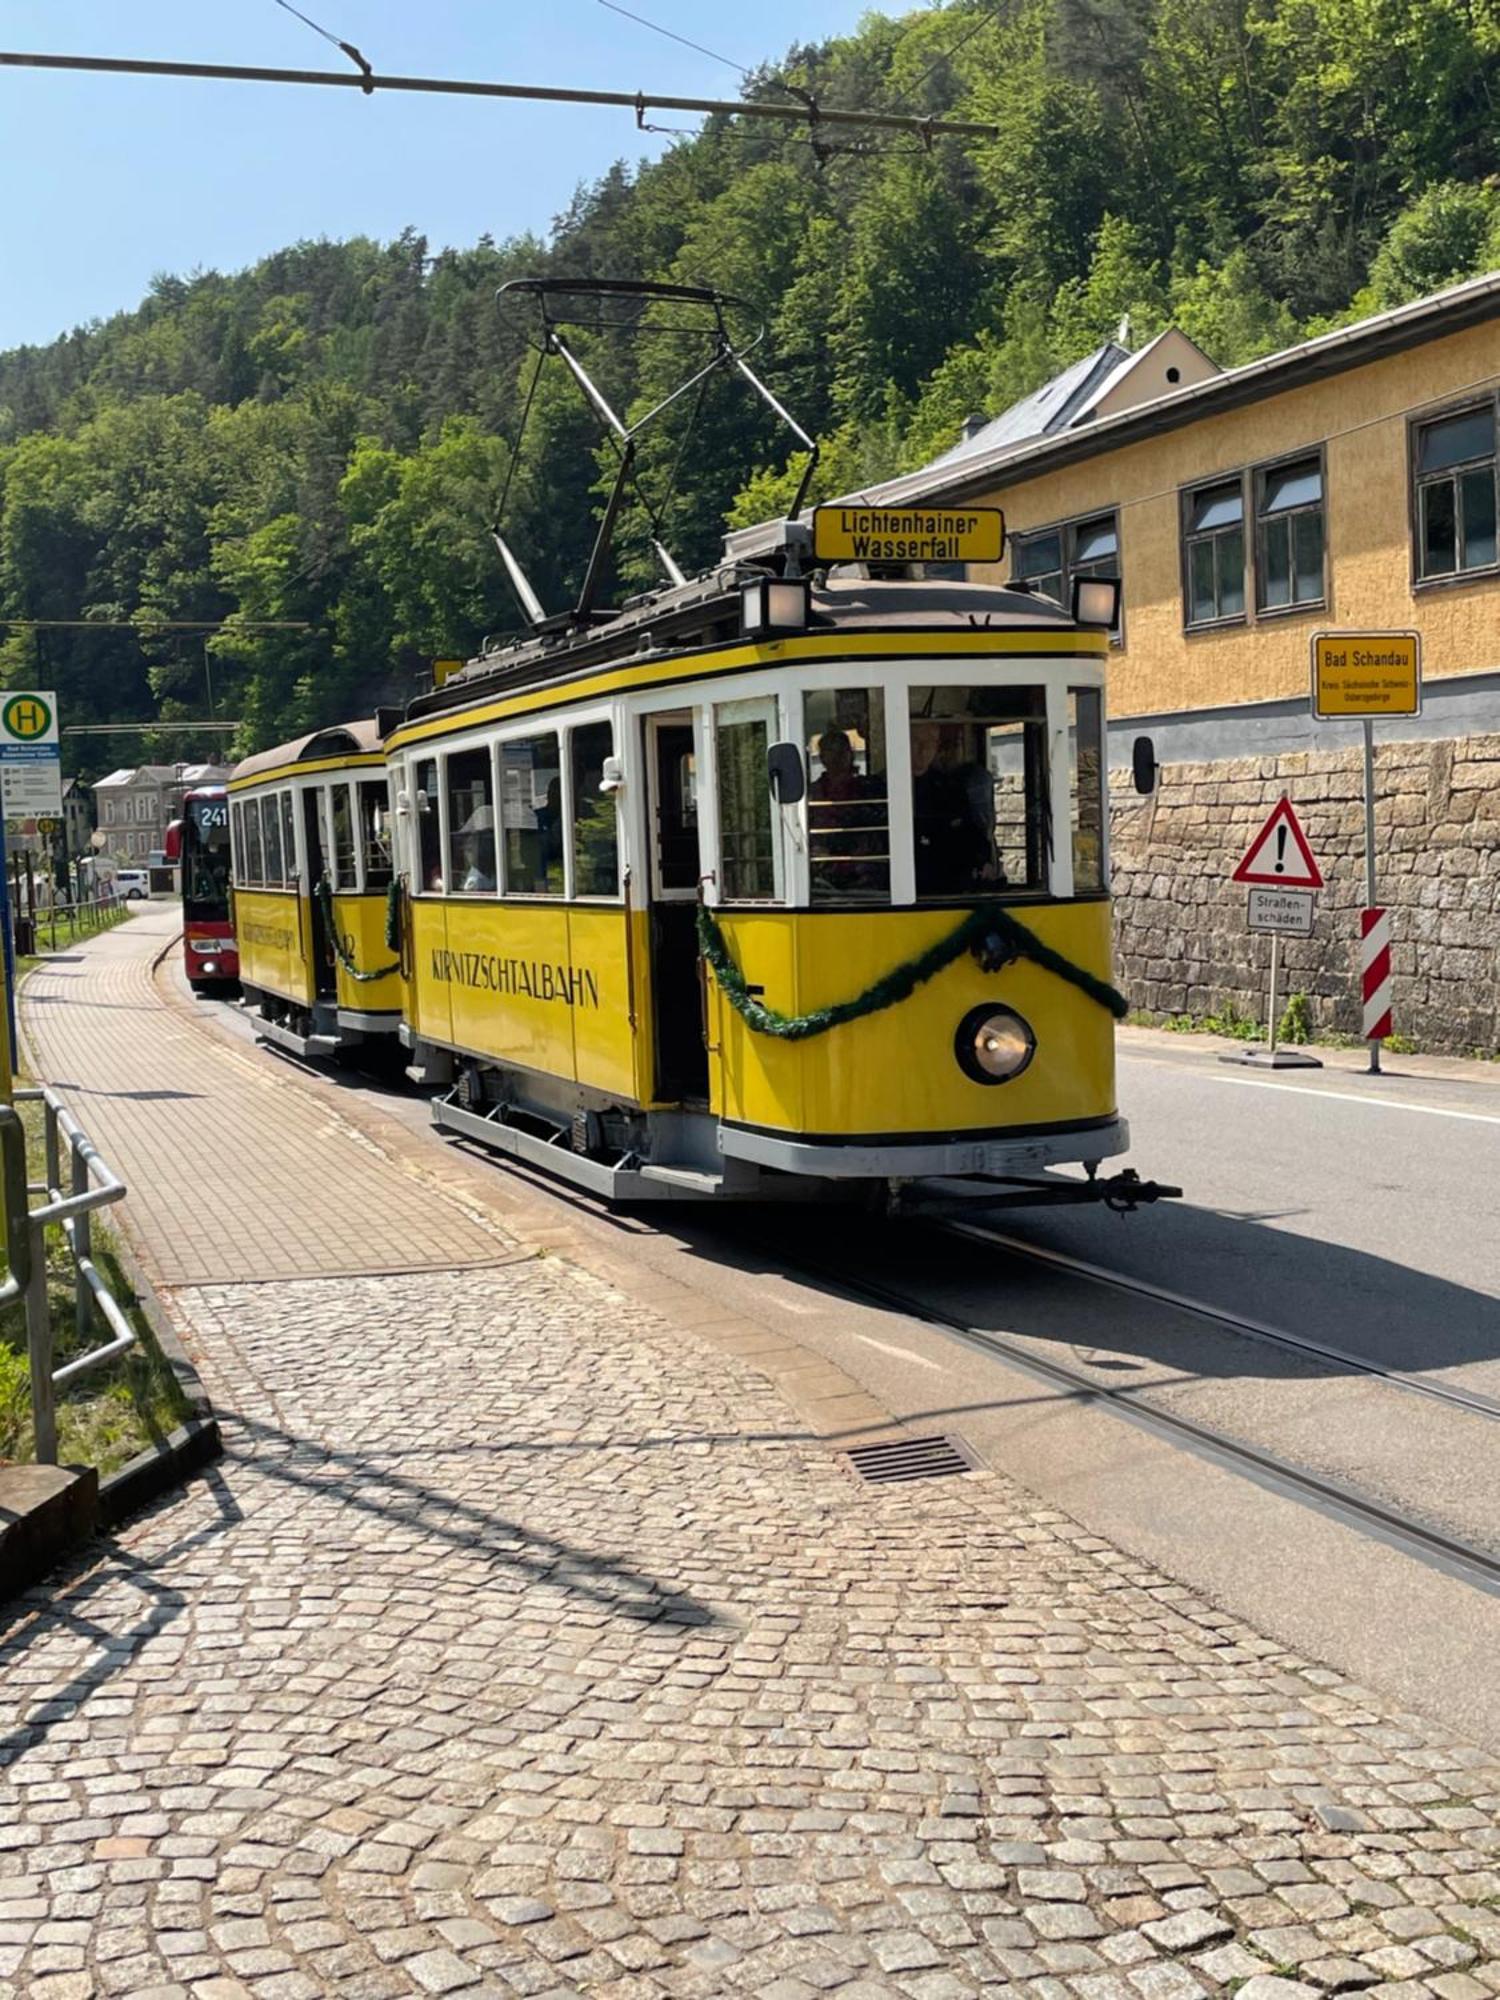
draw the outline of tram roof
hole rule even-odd
[[[301,762],[344,755],[377,752],[381,749],[381,734],[375,717],[334,725],[255,754],[237,763],[230,775],[232,781],[237,781]]]
[[[741,643],[739,586],[755,573],[737,567],[636,599],[588,628],[569,627],[519,637],[485,652],[408,706],[408,721],[441,713],[502,689],[544,685],[591,664],[628,663],[675,651]],[[812,586],[807,633],[890,631],[933,632],[979,626],[1008,631],[1071,629],[1071,617],[1051,599],[1010,586],[931,578],[891,579],[837,572]]]

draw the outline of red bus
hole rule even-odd
[[[185,792],[181,817],[168,828],[165,845],[166,859],[180,864],[184,927],[184,962],[189,983],[199,988],[239,978],[239,963],[230,910],[230,840],[227,786],[210,784]]]

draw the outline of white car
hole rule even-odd
[[[113,878],[113,886],[117,894],[124,900],[147,899],[150,894],[150,884],[149,871],[142,869],[118,869]]]

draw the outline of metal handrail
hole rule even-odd
[[[0,1165],[11,1272],[0,1288],[0,1306],[24,1296],[37,1462],[57,1463],[55,1389],[122,1353],[135,1344],[137,1335],[92,1256],[91,1225],[94,1211],[123,1199],[128,1189],[50,1087],[17,1088],[13,1099],[44,1106],[44,1181],[28,1179],[25,1127],[15,1108],[0,1103]],[[54,1224],[61,1227],[75,1271],[75,1323],[80,1340],[89,1333],[96,1311],[112,1338],[55,1370],[52,1366],[53,1337],[48,1292],[46,1229]],[[63,1148],[69,1161],[69,1192],[63,1192]],[[34,1193],[46,1197],[37,1207],[30,1204]]]

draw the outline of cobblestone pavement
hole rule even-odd
[[[1234,1990],[1249,2000],[1348,1990],[1472,2000],[1500,1992],[1500,1772],[1489,1759],[1246,1628],[990,1473],[897,1490],[861,1486],[762,1374],[557,1256],[484,1269],[188,1286],[173,1295],[226,1429],[224,1463],[20,1604],[0,1661],[0,1993],[49,2000],[105,1995],[306,2000],[447,1994],[952,2000],[1003,1993],[1053,2000],[1177,2000]],[[103,1044],[89,1081],[110,1088]]]

